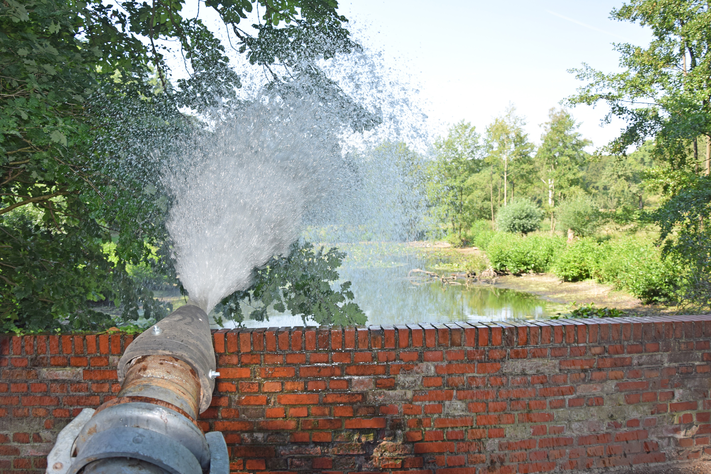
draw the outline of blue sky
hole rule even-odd
[[[339,9],[350,21],[362,42],[371,49],[382,51],[386,62],[403,72],[420,90],[426,102],[425,109],[432,121],[431,126],[443,131],[447,125],[462,120],[470,121],[481,131],[511,103],[527,119],[529,136],[535,143],[540,140],[541,124],[547,120],[548,110],[573,93],[582,84],[566,70],[580,66],[584,62],[601,71],[617,71],[619,55],[613,50],[612,42],[627,42],[647,46],[651,37],[648,31],[637,25],[609,19],[611,9],[622,5],[621,1],[599,0],[518,0],[512,1],[446,0],[439,2],[415,0],[340,0]],[[616,122],[601,128],[600,121],[607,109],[601,105],[594,109],[580,106],[570,110],[581,124],[580,131],[597,146],[605,144],[619,132],[622,123]]]

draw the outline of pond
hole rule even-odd
[[[463,267],[465,259],[453,253],[431,252],[401,244],[358,244],[338,247],[348,251],[348,257],[339,273],[343,280],[351,281],[356,301],[368,317],[367,325],[381,325],[386,326],[419,323],[443,323],[459,321],[504,321],[547,318],[546,301],[535,295],[501,288],[490,284],[473,282],[464,278]],[[270,312],[268,322],[245,321],[245,327],[303,326],[303,321],[300,317]],[[447,276],[444,281],[436,276]],[[453,274],[462,278],[452,279]]]

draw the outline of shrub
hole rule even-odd
[[[553,270],[554,274],[563,280],[573,282],[587,279],[595,277],[599,270],[600,264],[603,259],[607,247],[590,238],[584,238],[570,245],[559,254],[553,266]]]
[[[597,307],[592,303],[574,308],[570,313],[553,316],[549,319],[579,319],[602,318],[613,318],[626,316],[626,312],[615,308],[601,307]]]
[[[583,237],[593,235],[599,226],[601,219],[601,214],[599,209],[591,199],[585,196],[581,196],[561,203],[556,212],[556,218],[564,230],[571,229],[578,236]]]
[[[487,247],[487,255],[492,266],[497,273],[505,273],[520,274],[530,272],[540,273],[548,270],[556,256],[566,243],[559,237],[533,235],[525,237],[499,232],[494,235]]]
[[[450,233],[445,236],[445,241],[454,247],[459,248],[467,246],[469,242],[466,237],[461,237],[455,233]]]
[[[499,210],[496,220],[498,229],[505,232],[525,234],[538,230],[545,212],[529,200],[512,200],[510,203]]]
[[[661,257],[661,251],[650,241],[645,242],[632,238],[624,238],[609,243],[609,248],[606,258],[601,263],[599,271],[599,280],[613,284],[618,288],[625,289],[635,296],[641,299],[643,303],[667,303],[676,302],[678,293],[684,284],[685,269],[679,264]]]
[[[489,263],[485,256],[481,253],[476,253],[467,259],[465,263],[465,270],[468,275],[479,275],[483,272],[489,268]]]
[[[492,223],[487,220],[479,220],[474,223],[466,234],[467,239],[472,245],[482,249],[487,247],[489,243],[496,233],[492,228]]]

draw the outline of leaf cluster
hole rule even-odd
[[[347,281],[341,283],[336,289],[331,285],[339,279],[338,269],[346,255],[334,247],[327,249],[321,247],[317,249],[310,242],[297,242],[292,245],[288,255],[275,256],[262,268],[255,270],[255,282],[249,290],[239,291],[226,298],[216,307],[215,312],[221,312],[224,318],[240,323],[244,321],[243,306],[253,307],[248,316],[251,320],[263,321],[268,320],[268,311],[271,307],[278,312],[288,311],[295,316],[301,316],[305,326],[309,320],[321,325],[361,325],[366,323],[366,316],[354,301],[354,295],[350,289],[351,283]]]

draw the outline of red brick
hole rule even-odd
[[[277,334],[275,330],[267,330],[264,334],[265,346],[267,352],[275,352],[277,349]]]
[[[267,405],[267,397],[263,395],[241,395],[236,401],[238,405]]]
[[[308,415],[308,407],[302,406],[298,406],[300,407],[293,407],[289,409],[289,416],[293,418],[300,418],[307,417]]]
[[[345,372],[348,375],[357,376],[380,375],[385,375],[386,371],[386,367],[381,365],[359,365],[355,366],[347,366]]]
[[[544,397],[564,396],[573,395],[575,392],[575,387],[569,386],[564,386],[560,387],[544,387],[538,389],[539,396]]]
[[[315,330],[311,329],[304,330],[305,343],[305,347],[306,351],[315,351],[317,348],[317,335]]]
[[[257,429],[263,430],[276,431],[286,431],[293,430],[297,429],[298,423],[296,420],[275,420],[271,420],[257,421]]]
[[[615,442],[627,442],[637,440],[647,439],[648,435],[647,430],[637,430],[633,431],[618,433],[615,434]]]
[[[561,360],[560,365],[561,369],[587,369],[591,368],[595,366],[596,359],[570,359],[566,360]]]
[[[226,329],[222,329],[213,333],[214,348],[215,352],[220,353],[225,353],[225,334],[227,331]]]
[[[83,372],[83,380],[117,380],[117,371],[109,369],[85,369]]]
[[[312,441],[315,443],[330,443],[332,440],[332,433],[330,432],[316,432],[312,433]]]
[[[350,418],[345,420],[345,429],[365,429],[369,428],[378,429],[382,429],[386,427],[386,418],[374,418],[370,419],[354,418]]]
[[[54,406],[59,405],[59,398],[51,396],[34,396],[24,395],[21,402],[22,406]]]
[[[241,331],[239,334],[239,351],[242,353],[250,352],[252,350],[251,343],[251,332],[247,331]]]
[[[266,468],[266,463],[264,459],[250,459],[246,460],[245,468],[249,470],[265,470]]]
[[[686,401],[688,402],[669,403],[669,411],[672,412],[683,411],[696,410],[698,407],[698,403],[695,401]]]
[[[291,335],[291,351],[299,351],[303,350],[304,344],[304,331],[299,330],[295,330]],[[279,343],[279,349],[285,350],[287,349],[281,349],[281,340]]]
[[[319,400],[319,394],[290,394],[288,395],[281,395],[277,396],[277,403],[284,405],[310,405],[317,404]]]
[[[334,407],[334,416],[343,417],[350,417],[354,416],[354,411],[352,406],[338,406]]]
[[[476,420],[476,424],[480,426],[490,425],[511,424],[515,423],[515,416],[512,414],[503,414],[499,415],[477,415]]]
[[[461,418],[438,418],[434,420],[434,428],[445,428],[462,427],[473,426],[473,419],[470,417],[463,417]]]
[[[369,349],[369,332],[367,328],[356,328],[356,334],[358,346],[358,349],[365,350]]]
[[[220,379],[228,379],[247,378],[251,376],[251,369],[247,368],[231,368],[219,367]]]
[[[476,373],[481,374],[487,374],[494,373],[498,372],[501,368],[501,363],[477,363],[477,369]],[[459,364],[462,365],[464,364]]]
[[[290,334],[288,329],[284,329],[276,333],[277,344],[279,351],[289,351],[289,338]],[[288,354],[287,357],[288,359]]]
[[[264,367],[260,369],[260,376],[263,378],[294,378],[296,371],[294,367]]]
[[[455,444],[452,442],[423,442],[421,443],[416,443],[414,447],[415,453],[418,454],[434,453],[455,452]]]

